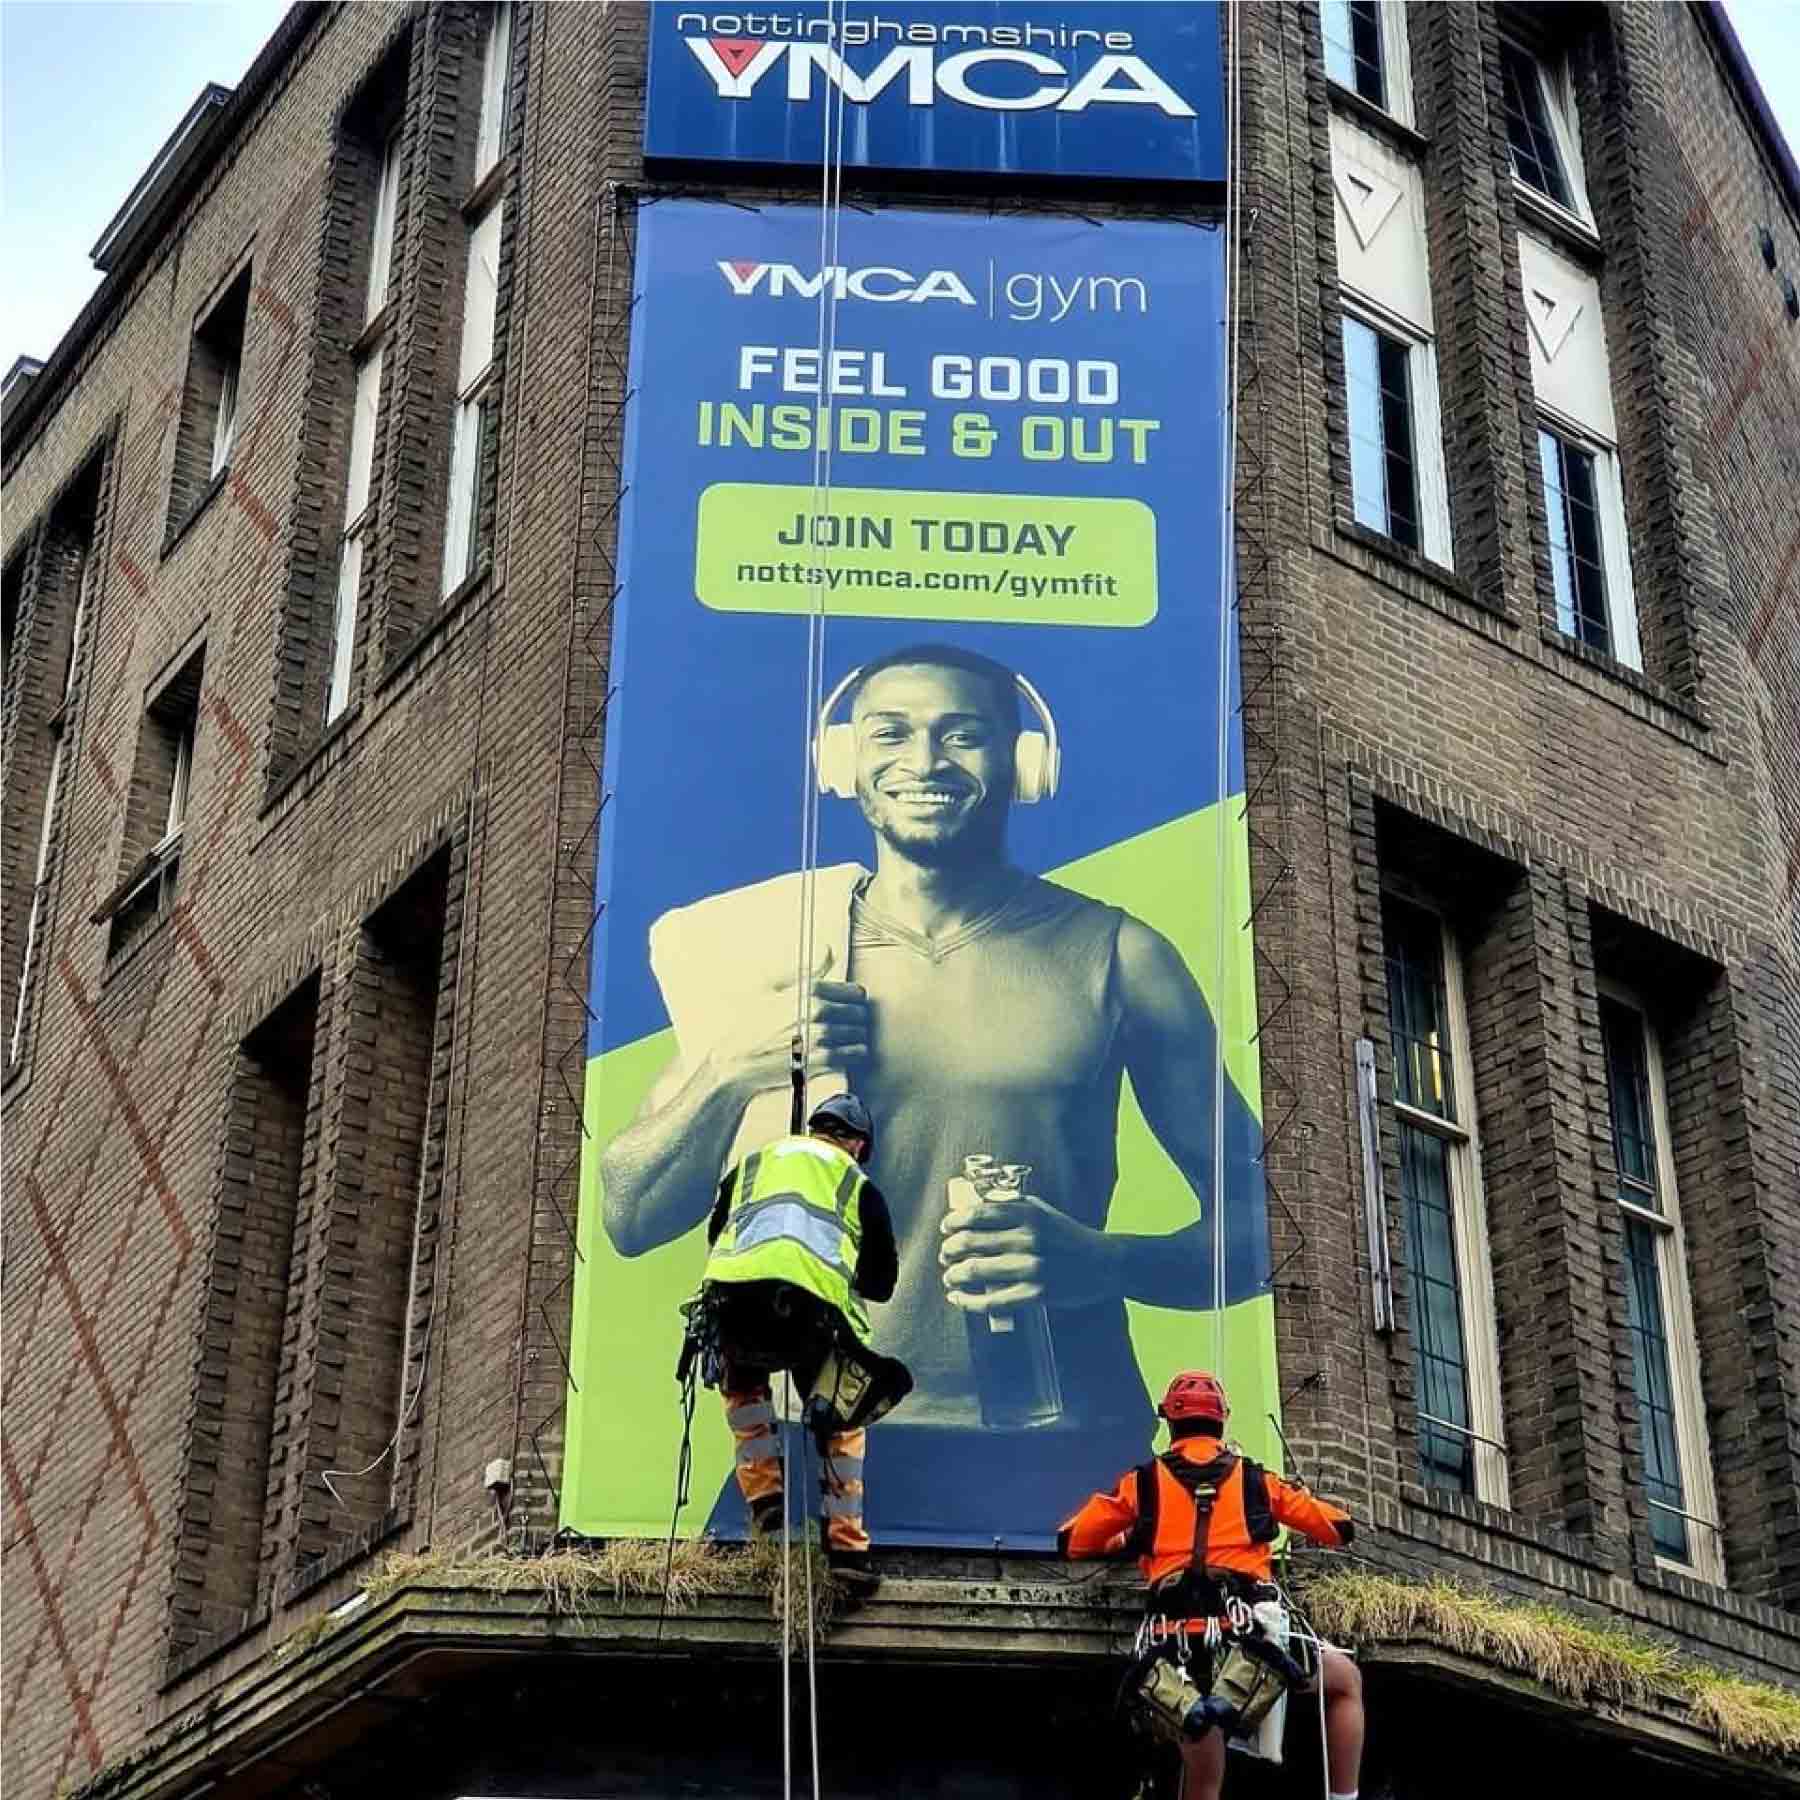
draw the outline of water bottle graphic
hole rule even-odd
[[[983,1424],[1003,1429],[1042,1428],[1060,1422],[1064,1408],[1048,1311],[1042,1302],[1030,1302],[1002,1313],[964,1314]],[[998,1203],[1022,1198],[1031,1172],[1030,1163],[1003,1163],[989,1154],[966,1155],[961,1179],[950,1182],[952,1207],[971,1198]]]

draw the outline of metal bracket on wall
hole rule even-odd
[[[1381,1158],[1374,1041],[1366,1036],[1357,1038],[1354,1048],[1364,1210],[1370,1265],[1371,1292],[1375,1331],[1385,1334],[1395,1329],[1392,1267],[1388,1235]]]

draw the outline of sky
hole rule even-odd
[[[87,253],[205,83],[236,84],[287,8],[281,0],[0,0],[0,374],[21,354],[47,358],[99,281]],[[1729,12],[1791,146],[1800,154],[1800,0],[1728,0]]]

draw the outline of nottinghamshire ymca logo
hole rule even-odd
[[[811,101],[817,84],[838,89],[846,101],[866,106],[892,93],[913,108],[932,107],[940,96],[956,105],[992,112],[1053,110],[1077,114],[1099,106],[1150,107],[1173,119],[1195,118],[1194,107],[1135,50],[1132,32],[1018,22],[1004,25],[894,21],[877,17],[843,22],[834,45],[805,35],[831,29],[825,21],[793,14],[685,11],[677,15],[676,29],[722,101],[749,101],[765,83],[796,104]]]

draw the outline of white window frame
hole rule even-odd
[[[375,512],[371,501],[375,437],[384,367],[385,333],[376,332],[373,343],[363,344],[355,375],[328,678],[323,718],[329,727],[348,707],[353,671],[364,550]],[[400,138],[397,128],[386,140],[376,186],[369,251],[369,272],[365,298],[365,332],[382,316],[387,303],[397,205]]]
[[[1338,252],[1342,312],[1407,345],[1421,556],[1447,571],[1455,566],[1443,441],[1422,176],[1416,163],[1343,116],[1331,120],[1335,230]],[[1386,195],[1387,205],[1366,228],[1352,210],[1340,183]]]
[[[511,0],[500,0],[492,8],[483,41],[480,107],[474,164],[474,181],[478,185],[499,162],[503,153],[509,91],[513,15]]]
[[[1654,1229],[1658,1235],[1658,1278],[1668,1350],[1678,1458],[1686,1503],[1690,1558],[1685,1562],[1657,1554],[1656,1566],[1722,1587],[1726,1580],[1722,1536],[1700,1371],[1686,1250],[1672,1150],[1665,1074],[1658,1031],[1635,990],[1604,978],[1598,984],[1600,994],[1634,1015],[1642,1032],[1660,1197],[1665,1209],[1660,1213],[1619,1200],[1620,1211]],[[1608,1072],[1608,1119],[1611,1123],[1611,1082]]]
[[[386,140],[376,188],[371,229],[369,266],[363,321],[366,327],[378,317],[386,306],[390,282],[392,253],[397,207],[400,152],[400,134],[397,127]]]
[[[1434,340],[1431,336],[1347,287],[1339,294],[1343,313],[1406,345],[1413,434],[1413,450],[1420,532],[1419,554],[1446,570],[1454,569],[1447,482],[1442,446],[1441,414]],[[1350,402],[1346,383],[1346,418]]]
[[[59,798],[65,752],[73,726],[72,701],[77,684],[91,570],[84,568],[77,587],[76,604],[63,692],[56,721],[52,722],[57,734],[46,782],[32,892],[7,1053],[8,1064],[18,1061],[30,1005],[32,963],[49,883],[54,819]]]
[[[1616,447],[1574,419],[1539,400],[1536,408],[1540,423],[1594,457],[1596,509],[1599,522],[1612,660],[1642,672],[1643,662],[1630,560],[1621,470]],[[1572,637],[1558,619],[1557,629]],[[1536,474],[1541,486],[1541,470]]]
[[[442,595],[448,596],[475,573],[480,495],[482,413],[493,385],[497,336],[498,262],[504,227],[504,204],[497,199],[469,226],[456,397],[453,414],[443,547]],[[492,256],[493,280],[485,285],[491,304],[472,307],[484,254]]]
[[[1383,102],[1373,102],[1358,91],[1353,82],[1347,83],[1331,72],[1328,51],[1326,59],[1328,81],[1343,91],[1355,95],[1364,104],[1374,106],[1399,122],[1410,126],[1414,119],[1405,0],[1377,0],[1377,11],[1381,66],[1385,98]],[[1320,4],[1321,43],[1328,44],[1325,32],[1325,4]]]
[[[221,364],[219,395],[215,415],[208,478],[216,478],[229,465],[237,437],[241,354],[241,345],[236,355]]]
[[[1584,237],[1594,238],[1595,232],[1586,181],[1579,120],[1571,71],[1566,54],[1548,58],[1528,45],[1508,39],[1508,47],[1529,59],[1537,75],[1539,91],[1574,204],[1568,208],[1519,176],[1511,166],[1511,148],[1508,144],[1508,163],[1516,196],[1577,228]]]
[[[1383,894],[1431,915],[1437,920],[1445,999],[1445,1023],[1452,1068],[1458,1117],[1454,1121],[1400,1101],[1397,1090],[1392,1100],[1396,1120],[1448,1143],[1453,1226],[1467,1365],[1476,1499],[1503,1509],[1510,1507],[1510,1484],[1500,1374],[1500,1359],[1487,1212],[1480,1165],[1480,1125],[1475,1099],[1462,958],[1453,932],[1437,907],[1398,885],[1384,888]],[[1459,1432],[1450,1422],[1432,1420],[1437,1429]]]

